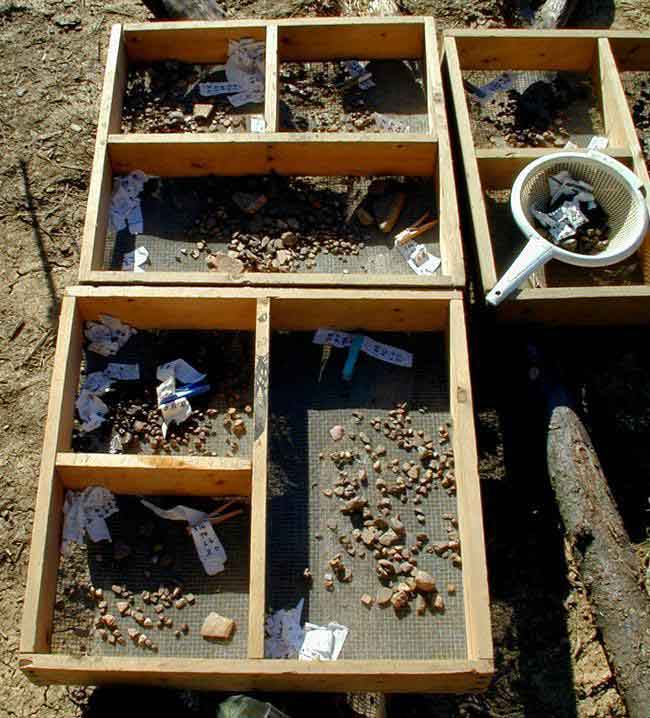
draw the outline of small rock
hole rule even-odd
[[[389,587],[383,587],[378,590],[376,597],[377,603],[381,606],[385,606],[389,604],[393,595],[393,589]]]
[[[434,609],[440,612],[444,611],[445,607],[444,601],[441,595],[437,594],[434,601]]]
[[[373,597],[368,594],[363,594],[360,599],[361,603],[368,608],[371,608],[374,602],[374,601]]]
[[[206,618],[201,629],[201,634],[204,639],[213,639],[226,640],[230,638],[235,628],[235,624],[234,620],[223,616],[212,611]]]
[[[339,425],[334,425],[329,431],[331,437],[334,441],[338,441],[342,439],[345,434],[345,430],[343,426]]]
[[[119,613],[123,616],[126,614],[129,609],[129,603],[126,601],[119,601],[115,603]]]
[[[423,594],[418,594],[416,598],[416,614],[421,616],[425,614],[427,606],[427,602]]]
[[[436,586],[435,582],[432,576],[426,572],[421,570],[417,570],[414,577],[415,579],[416,587],[419,591],[427,593],[435,590]]]

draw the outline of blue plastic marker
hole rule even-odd
[[[194,396],[198,396],[209,392],[211,388],[209,384],[202,384],[198,383],[190,384],[178,389],[174,393],[163,399],[161,403],[166,404],[181,398],[189,398]]]
[[[354,335],[352,342],[349,348],[345,364],[343,369],[342,376],[345,381],[351,381],[364,339],[363,335]]]

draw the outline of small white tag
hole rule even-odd
[[[226,558],[226,553],[208,518],[191,527],[191,535],[194,542],[197,553],[207,575],[215,575],[223,571],[225,567]]]
[[[256,115],[252,115],[250,118],[250,132],[265,132],[265,121],[263,117]]]
[[[130,252],[126,253],[123,257],[122,270],[126,271],[145,272],[145,266],[149,259],[149,252],[143,245]]]
[[[587,149],[592,150],[603,151],[608,147],[609,141],[607,137],[594,135],[591,139],[588,145]]]
[[[157,369],[157,377],[158,381],[164,381],[172,376],[182,384],[193,384],[206,378],[206,374],[202,374],[195,369],[184,360],[180,358],[171,362],[161,365]]]
[[[418,275],[429,275],[434,273],[441,266],[441,259],[438,257],[429,253],[425,245],[416,243],[415,240],[410,240],[403,244],[396,244],[397,249],[407,262],[408,266]]]
[[[374,358],[393,364],[410,368],[413,364],[413,355],[407,351],[378,342],[364,335],[361,350]],[[312,342],[320,345],[325,344],[339,348],[345,348],[351,346],[354,336],[348,333],[324,329],[318,329],[315,334]]]
[[[238,83],[226,82],[208,82],[204,83],[199,83],[199,89],[200,95],[204,97],[208,97],[217,95],[237,93],[241,91],[241,87]]]

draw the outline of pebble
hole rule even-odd
[[[201,636],[205,639],[214,639],[225,640],[229,639],[232,635],[236,625],[234,620],[223,616],[215,612],[211,612],[205,619],[201,629]]]
[[[393,595],[393,589],[389,587],[381,587],[376,594],[376,599],[379,606],[385,606],[389,604]]]
[[[368,608],[371,608],[374,602],[374,601],[373,597],[366,593],[361,596],[360,600],[362,604]]]
[[[430,574],[426,572],[421,570],[417,570],[414,577],[416,586],[417,589],[422,592],[431,592],[436,590],[436,586],[435,582],[433,578]]]
[[[420,616],[425,614],[427,607],[427,602],[424,595],[418,594],[416,598],[416,614]]]
[[[342,439],[345,434],[345,430],[343,426],[339,425],[334,425],[329,431],[331,437],[334,441],[338,441]]]

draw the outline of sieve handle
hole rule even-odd
[[[633,172],[619,161],[610,156],[595,150],[590,150],[587,154],[595,159],[608,165],[614,170],[620,174],[636,189],[643,192],[644,188],[642,180]]]
[[[553,247],[548,241],[541,239],[530,239],[504,275],[489,293],[486,298],[487,303],[496,306],[504,300],[529,276],[538,268],[548,262],[553,257]]]

